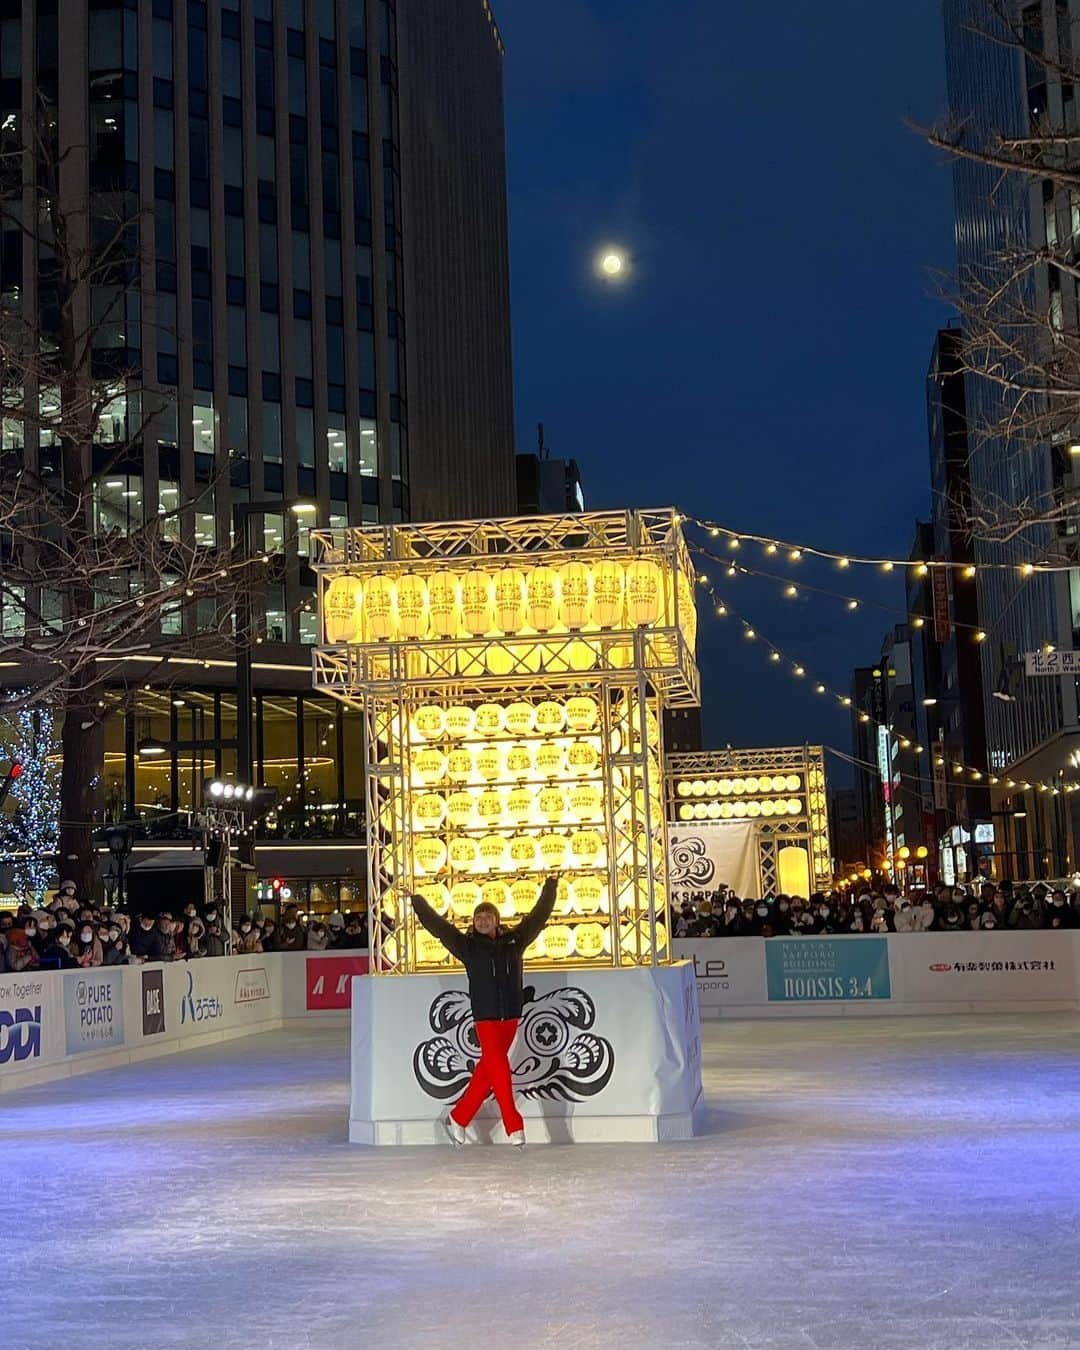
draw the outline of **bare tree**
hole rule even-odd
[[[221,461],[198,493],[206,502],[176,500],[155,511],[116,509],[115,480],[139,482],[118,500],[144,506],[142,442],[168,407],[168,398],[142,382],[132,333],[147,320],[139,307],[142,217],[131,193],[87,193],[86,158],[79,148],[58,152],[50,108],[44,107],[34,148],[4,145],[0,129],[0,221],[9,265],[0,281],[0,612],[0,659],[13,669],[5,714],[30,706],[49,706],[62,726],[60,867],[88,895],[96,884],[93,839],[95,786],[101,771],[100,737],[93,734],[104,716],[104,686],[131,671],[131,657],[152,658],[223,641],[233,622],[237,589],[260,564],[232,551],[223,520],[224,540],[193,534],[192,507],[215,513],[215,481],[228,471]],[[34,305],[22,292],[22,253],[32,256]]]
[[[948,154],[981,190],[985,225],[983,249],[961,247],[961,265],[953,297],[962,322],[962,367],[976,378],[981,395],[967,413],[973,455],[989,442],[1007,479],[1012,459],[1030,467],[1032,456],[1050,454],[1045,474],[1017,474],[1008,492],[974,487],[966,517],[971,536],[1058,565],[1076,560],[1063,528],[1080,515],[1080,495],[1069,472],[1071,446],[1080,446],[1080,316],[1077,311],[1077,284],[1080,278],[1080,62],[1073,53],[1068,5],[1049,5],[1057,22],[1042,23],[1043,6],[1014,4],[1011,0],[954,0],[953,9],[966,12],[959,28],[971,49],[987,58],[979,107],[950,118],[928,132],[929,143]],[[1010,124],[1012,79],[988,82],[996,60],[1000,71],[1022,71],[1031,114],[1030,128],[1020,135],[1021,110]],[[960,220],[961,235],[973,222]]]

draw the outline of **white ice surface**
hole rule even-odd
[[[707,1024],[704,1033],[708,1136],[686,1144],[540,1147],[519,1155],[505,1148],[364,1150],[346,1144],[348,1040],[344,1028],[290,1029],[0,1097],[5,1294],[0,1306],[0,1347],[378,1347],[768,1347],[772,1350],[983,1350],[1080,1346],[1080,1018],[1056,1015]]]

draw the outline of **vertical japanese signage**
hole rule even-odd
[[[931,565],[932,598],[935,640],[939,644],[947,643],[952,635],[948,569],[942,565]],[[932,564],[944,564],[944,559],[938,555],[932,560]]]

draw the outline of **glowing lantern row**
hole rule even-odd
[[[779,816],[797,816],[803,814],[803,803],[798,798],[786,799],[769,799],[762,801],[715,802],[683,803],[678,806],[678,819],[683,821],[781,817]]]
[[[798,792],[801,787],[801,778],[795,773],[784,775],[738,778],[681,780],[677,785],[676,792],[679,797],[710,797],[736,795]]]
[[[477,568],[458,574],[444,570],[429,575],[336,575],[327,587],[323,601],[325,636],[328,643],[349,643],[447,639],[653,626],[665,619],[669,608],[670,575],[654,558],[637,558],[625,564],[610,559],[592,565],[576,560],[558,566],[540,565],[526,569],[510,568],[489,571]],[[679,600],[689,616],[694,610],[689,578],[679,577]]]
[[[412,814],[414,829],[424,832],[438,831],[446,823],[456,829],[470,829],[479,825],[511,822],[520,826],[601,821],[604,811],[604,797],[600,785],[595,783],[554,786],[540,789],[516,788],[509,791],[460,789],[446,794],[423,792],[414,796]],[[652,803],[652,815],[657,821],[661,818],[659,803]],[[626,812],[616,818],[621,822],[630,816]]]
[[[504,705],[489,702],[473,707],[462,704],[449,705],[423,704],[412,714],[412,728],[417,738],[427,741],[449,738],[464,739],[472,736],[493,737],[505,731],[511,736],[555,735],[566,729],[583,733],[593,729],[599,721],[599,707],[594,699],[586,695],[576,695],[563,702],[548,698],[535,705],[522,700],[516,700]]]
[[[422,749],[414,754],[411,761],[411,777],[415,785],[437,786],[445,783],[464,784],[472,782],[521,781],[526,779],[547,780],[556,777],[587,778],[597,773],[600,765],[600,752],[596,745],[586,740],[566,744],[544,743],[534,749],[522,744],[487,745],[473,751],[461,747],[447,754],[433,748]]]

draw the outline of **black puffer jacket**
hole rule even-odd
[[[538,902],[529,914],[514,928],[503,930],[501,925],[495,937],[482,936],[473,930],[464,933],[434,911],[421,897],[413,896],[412,903],[417,919],[465,965],[473,1014],[476,1021],[517,1019],[521,1016],[523,995],[523,954],[545,926],[554,908],[557,892],[557,880],[550,877],[545,883]]]

